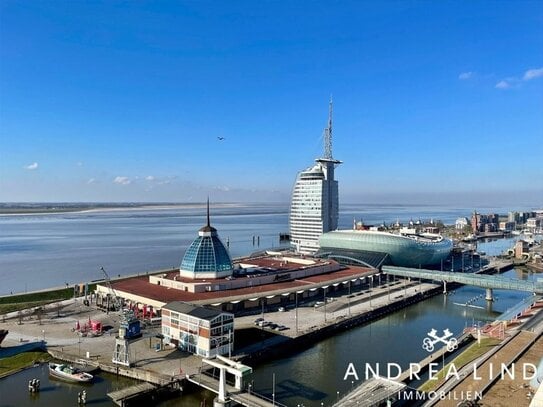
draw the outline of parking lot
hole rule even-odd
[[[336,322],[347,317],[357,315],[386,305],[403,297],[407,297],[436,288],[435,284],[412,282],[402,280],[354,293],[338,297],[327,297],[325,305],[324,297],[301,305],[296,308],[292,306],[287,308],[283,311],[279,311],[279,307],[273,311],[247,316],[237,317],[235,321],[236,329],[255,327],[293,338],[316,329]]]

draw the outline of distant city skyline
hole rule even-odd
[[[334,100],[333,156],[345,163],[336,170],[340,204],[389,202],[510,206],[517,209],[543,207],[543,3],[538,1],[508,2],[271,2],[175,2],[105,3],[75,2],[5,2],[0,2],[0,201],[6,202],[203,202],[208,195],[215,202],[288,202],[297,173],[323,154],[322,132],[327,123],[330,94]]]

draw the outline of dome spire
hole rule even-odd
[[[202,227],[199,231],[200,232],[211,233],[215,233],[216,235],[216,229],[211,226],[210,223],[210,211],[209,196],[207,199],[206,222],[206,225]]]
[[[210,227],[210,217],[209,200],[209,195],[207,198],[207,227]]]

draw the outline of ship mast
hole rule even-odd
[[[332,153],[332,124],[333,104],[332,97],[331,95],[329,105],[329,111],[328,126],[324,130],[324,144],[325,149],[324,154],[324,158],[329,160],[333,160]]]

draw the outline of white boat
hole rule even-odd
[[[63,364],[49,363],[49,373],[53,376],[67,381],[74,382],[78,382],[87,383],[93,381],[93,375],[83,372],[76,368],[67,364]]]

